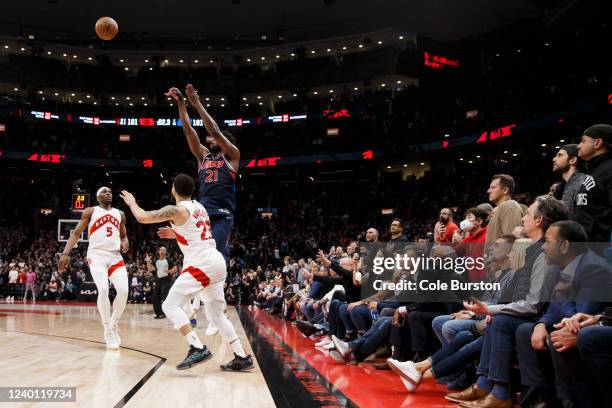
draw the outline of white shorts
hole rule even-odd
[[[99,288],[100,285],[107,286],[109,278],[114,284],[116,279],[127,279],[127,273],[124,261],[120,253],[107,251],[98,250],[96,251],[88,251],[87,256],[87,262],[94,281]]]
[[[183,295],[189,300],[199,293],[204,302],[215,300],[224,300],[224,285],[227,275],[226,262],[222,255],[215,249],[207,252],[198,262],[191,265],[186,264],[181,273],[172,286],[169,292],[174,292]]]

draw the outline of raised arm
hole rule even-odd
[[[63,272],[66,266],[70,261],[70,253],[80,239],[81,235],[87,227],[90,221],[94,208],[92,207],[87,207],[84,211],[79,222],[76,227],[71,234],[60,257],[58,264],[58,272]]]
[[[211,117],[202,104],[200,100],[197,92],[191,84],[188,84],[186,88],[186,93],[189,100],[192,105],[197,111],[204,123],[207,132],[215,141],[218,144],[226,158],[233,164],[237,164],[240,159],[240,150],[224,136],[214,119]],[[237,165],[233,167],[237,168]]]
[[[198,161],[198,165],[202,161],[204,156],[208,154],[208,149],[201,144],[198,134],[192,126],[187,110],[184,98],[179,89],[173,86],[165,95],[172,97],[177,103],[179,115],[183,131],[187,140],[190,150]]]
[[[181,206],[168,205],[158,210],[148,211],[143,210],[137,203],[133,195],[124,189],[120,195],[120,196],[130,208],[137,221],[140,223],[147,224],[159,223],[167,221],[171,221],[177,225],[181,225],[185,223],[189,217],[189,213],[187,209]]]

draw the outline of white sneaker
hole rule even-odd
[[[404,385],[409,392],[414,392],[420,383],[422,378],[421,374],[416,368],[415,364],[411,361],[403,362],[390,358],[387,361],[387,362],[392,371],[399,375]]]
[[[315,347],[322,347],[333,342],[331,340],[329,337],[326,337],[319,341],[320,342],[315,343]]]
[[[210,322],[205,332],[205,335],[209,336],[213,336],[217,334],[219,330],[218,328],[211,323]]]
[[[328,343],[321,347],[325,350],[331,350],[336,348],[333,342],[330,342]]]
[[[106,346],[107,350],[119,350],[119,346],[112,330],[111,330],[106,331],[105,329],[104,338],[105,336]]]
[[[341,363],[352,364],[356,364],[356,360],[355,360],[354,356],[352,356],[348,359],[337,350],[330,350],[329,352],[331,357],[336,361]]]
[[[120,338],[119,332],[118,323],[116,323],[111,326],[111,330],[116,342],[117,346],[120,347],[122,343],[121,336]]]
[[[341,353],[343,357],[349,354],[351,350],[349,344],[338,338],[334,335],[332,335],[332,341],[334,344],[336,349]]]

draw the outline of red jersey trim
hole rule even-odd
[[[108,223],[110,223],[116,227],[119,232],[120,226],[120,222],[116,218],[109,214],[106,214],[99,218],[93,223],[89,233],[90,236],[96,231],[103,226]]]

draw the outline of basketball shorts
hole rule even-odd
[[[107,286],[109,278],[114,285],[116,279],[127,279],[127,272],[123,258],[119,252],[97,250],[95,251],[88,251],[87,256],[87,262],[93,279],[97,286],[100,287],[100,285]]]
[[[215,300],[224,301],[224,285],[227,275],[227,270],[225,260],[219,251],[213,249],[209,251],[196,262],[191,262],[185,266],[169,291],[183,295],[187,302],[195,296],[200,293],[200,298],[205,302]]]

